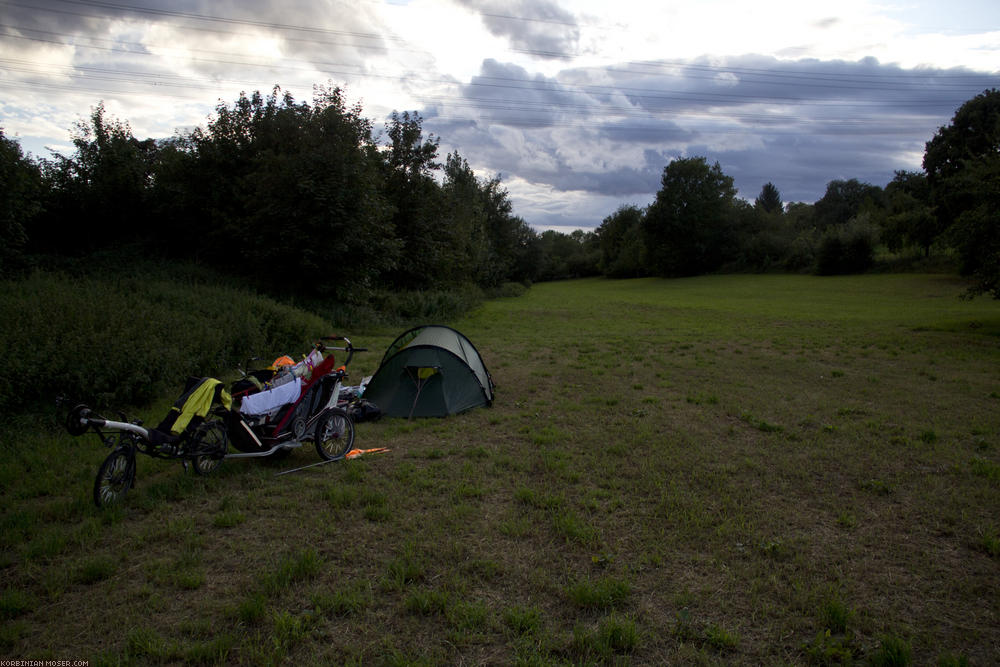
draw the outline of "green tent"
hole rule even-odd
[[[492,404],[494,384],[476,348],[463,334],[449,327],[437,325],[426,325],[411,329],[401,335],[389,346],[378,369],[366,386],[363,397],[377,405],[384,415],[392,417],[439,417],[458,413],[480,406]]]

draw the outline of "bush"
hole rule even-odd
[[[246,291],[203,284],[191,284],[154,277],[145,280],[136,276],[89,278],[37,272],[22,281],[4,281],[0,287],[0,317],[6,324],[0,331],[0,343],[6,354],[4,376],[0,382],[0,410],[19,410],[40,401],[51,402],[58,394],[99,405],[138,406],[170,391],[178,391],[188,376],[216,375],[253,356],[300,351],[318,336],[329,332],[329,325],[321,318]]]
[[[811,231],[800,232],[790,243],[782,260],[782,266],[786,271],[795,272],[803,272],[814,268],[817,242],[815,233]]]
[[[527,293],[529,287],[523,284],[516,282],[506,282],[493,289],[487,291],[488,298],[514,298],[522,296]]]
[[[871,223],[867,214],[863,214],[843,225],[831,228],[824,235],[820,241],[818,250],[816,272],[821,275],[830,275],[860,273],[870,269],[874,264],[875,250],[878,240],[877,228]]]
[[[475,285],[469,284],[451,289],[412,291],[381,291],[373,296],[372,304],[377,312],[387,315],[392,319],[407,321],[429,322],[454,319],[480,304],[484,298],[484,291]]]

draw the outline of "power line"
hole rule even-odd
[[[613,120],[597,121],[581,116],[571,118],[533,115],[540,109],[516,106],[475,106],[456,104],[449,113],[424,119],[427,127],[440,123],[457,123],[472,122],[488,125],[498,123],[526,128],[591,129],[614,133],[655,133],[686,136],[745,135],[749,133],[766,136],[799,135],[803,126],[810,126],[810,134],[829,135],[842,135],[848,129],[852,134],[873,135],[910,134],[913,129],[922,129],[923,124],[915,123],[913,128],[907,128],[896,118],[879,121],[875,119],[852,119],[793,117],[784,118],[785,123],[776,123],[773,118],[747,115],[728,115],[724,117],[701,114],[661,119],[670,123],[657,128],[656,117],[643,116],[651,121],[641,125],[624,123]],[[38,89],[145,97],[149,96],[147,91],[112,90],[98,87],[31,82],[25,85]],[[685,121],[690,121],[693,116],[718,121],[729,121],[726,125],[707,127],[702,125],[694,129],[684,126]],[[170,93],[159,93],[159,97],[197,102],[200,98]],[[454,110],[466,108],[482,112],[471,116],[455,115]],[[484,113],[490,111],[514,111],[518,114],[513,117]],[[0,89],[13,87],[0,80]]]
[[[229,65],[323,73],[344,76],[361,76],[409,82],[478,88],[503,88],[544,93],[598,95],[621,94],[635,100],[664,101],[682,101],[708,103],[774,103],[798,105],[877,106],[882,101],[814,99],[774,95],[758,96],[741,93],[719,93],[708,91],[690,91],[604,85],[571,86],[557,81],[535,81],[510,77],[478,76],[468,83],[463,84],[450,79],[433,78],[363,72],[348,64],[287,59],[278,67],[273,62],[261,63],[235,59],[187,57],[190,61]],[[100,46],[93,44],[72,44],[61,40],[13,34],[7,32],[6,37],[79,48],[87,48],[138,56],[157,56],[145,49],[151,48],[161,51],[177,50],[170,47],[129,42],[117,42],[100,38],[87,38],[93,41],[120,46]],[[893,100],[893,106],[942,108],[942,103],[918,99]],[[0,24],[3,29],[34,32],[40,35],[68,38],[70,35]],[[181,50],[181,54],[202,53],[214,56],[230,56],[226,53],[199,49]],[[872,88],[865,86],[838,86],[850,90],[873,92]],[[811,87],[826,88],[827,84],[818,84]],[[800,81],[790,85],[802,86]]]
[[[712,65],[678,61],[641,61],[627,64],[628,66],[653,68],[660,71],[678,69],[708,73],[713,77],[726,73],[761,76],[781,79],[854,83],[854,79],[880,81],[885,85],[907,84],[913,82],[925,82],[932,76],[938,85],[966,86],[986,78],[981,74],[960,74],[953,72],[900,72],[889,74],[854,72],[848,75],[841,72],[803,71],[784,68],[758,68],[728,65]],[[251,20],[141,7],[102,0],[57,0],[64,3],[176,18],[181,18],[234,25],[242,25],[287,31],[347,36],[406,43],[406,39],[389,35]],[[582,27],[581,23],[529,17],[523,17],[475,12],[482,16],[515,20],[561,24]],[[350,43],[318,41],[286,36],[287,41],[391,50],[399,48]],[[563,56],[570,59],[584,54],[572,52],[558,52],[511,49],[512,52]],[[600,67],[602,71],[646,75],[651,72],[615,67]],[[109,18],[101,15],[82,14],[49,8],[41,8],[45,11],[69,14],[89,18]],[[0,4],[34,9],[38,8],[11,0],[3,0]],[[431,53],[422,49],[403,49],[407,52]],[[226,34],[242,34],[229,31],[211,31]],[[207,30],[188,26],[187,29]]]
[[[953,109],[953,103],[917,97],[897,100],[886,98],[843,99],[832,96],[753,95],[747,92],[724,92],[594,84],[572,85],[559,81],[480,75],[465,84],[451,79],[367,71],[360,65],[291,59],[255,63],[254,57],[200,49],[187,49],[85,36],[88,44],[77,43],[77,36],[0,23],[7,38],[129,55],[157,57],[149,49],[178,54],[189,62],[350,77],[367,77],[424,87],[416,96],[427,106],[439,101],[450,109],[482,112],[475,119],[452,114],[433,117],[440,122],[503,122],[509,125],[588,128],[628,131],[649,131],[649,125],[623,125],[619,120],[649,119],[651,123],[698,118],[743,125],[726,131],[745,133],[749,124],[758,135],[808,123],[829,133],[863,129],[871,133],[889,133],[903,126],[898,114],[887,120],[876,113],[886,106],[924,111],[914,119],[914,123]],[[726,74],[737,76],[746,84],[862,93],[911,92],[916,84],[931,81],[937,90],[972,93],[973,81],[981,82],[989,76],[936,71],[880,74],[860,72],[842,73],[713,65],[686,62],[644,61],[613,67],[576,68],[576,72],[592,69],[617,76],[661,77],[679,71],[681,79],[713,79]],[[234,79],[195,78],[173,74],[72,65],[58,66],[18,59],[5,59],[2,70],[45,77],[57,73],[74,78],[74,86],[34,81],[15,84],[40,90],[80,90],[117,95],[141,95],[194,101],[193,97],[171,94],[167,90],[217,90],[220,83],[251,83]],[[231,18],[135,6],[101,0],[59,0],[69,5],[158,16],[173,19],[282,31],[282,39],[292,43],[371,49],[391,52],[428,53],[407,47],[404,39],[379,34]],[[840,117],[737,110],[764,104],[786,107],[816,106],[833,109]],[[530,114],[555,110],[605,116],[615,120],[601,121]],[[248,33],[185,25],[183,29],[239,36]],[[548,96],[538,101],[511,98],[507,91],[520,91]],[[433,95],[427,86],[459,87],[456,95]],[[386,41],[399,45],[390,46],[342,42],[342,38]],[[95,19],[111,20],[109,16],[50,9],[54,12]],[[110,84],[152,86],[141,91],[95,87]],[[555,20],[481,14],[493,18],[560,23]],[[309,39],[284,33],[316,34],[329,39]],[[35,8],[15,1],[0,0],[1,5]],[[503,100],[489,95],[471,95],[470,91],[508,95]],[[620,96],[630,104],[612,101],[612,96]],[[0,87],[11,88],[6,81]]]
[[[401,40],[401,38],[389,37],[382,34],[340,30],[310,26],[296,25],[246,19],[239,19],[202,14],[143,7],[95,0],[57,0],[64,3],[72,5],[80,5],[103,9],[110,9],[133,13],[174,18],[179,18],[232,25],[244,25],[253,27],[266,28],[270,30],[283,30],[308,33],[348,36],[380,40]],[[3,4],[36,10],[34,6],[6,0]],[[63,11],[44,8],[47,11]]]
[[[444,102],[449,109],[465,109],[522,112],[549,112],[553,110],[589,112],[597,110],[604,116],[612,117],[666,119],[677,116],[676,112],[666,113],[617,104],[607,104],[599,106],[592,102],[511,100],[500,100],[488,97],[463,97],[444,95],[422,95],[424,103]],[[239,80],[198,80],[177,75],[148,72],[131,72],[126,75],[108,68],[59,66],[66,76],[76,76],[78,80],[86,83],[97,81],[120,83],[139,83],[161,87],[189,89],[193,87],[203,90],[216,90],[219,83],[253,83]],[[836,122],[843,126],[852,123],[876,124],[888,122],[884,117],[877,115],[845,118],[841,115],[826,117],[813,115],[808,117],[789,113],[760,113],[729,111],[725,115],[728,119],[756,123],[800,123],[806,120]],[[0,59],[0,69],[34,74],[39,72],[38,66],[30,61],[15,59]],[[717,118],[720,114],[686,110],[681,115],[684,119],[697,118]],[[899,116],[895,115],[890,122],[899,125]],[[77,76],[81,69],[86,76]]]

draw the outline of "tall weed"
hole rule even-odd
[[[157,277],[146,280],[132,276],[72,277],[64,274],[38,272],[20,281],[4,281],[0,288],[0,344],[5,351],[4,377],[0,385],[0,410],[15,410],[62,395],[103,405],[141,405],[160,395],[179,390],[188,376],[217,375],[251,356],[298,352],[317,336],[327,333],[329,326],[323,319],[247,291],[204,284],[194,284]]]

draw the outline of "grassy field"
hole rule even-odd
[[[535,285],[525,297],[493,301],[454,324],[478,346],[498,385],[496,405],[450,419],[359,424],[357,447],[390,447],[388,452],[275,478],[279,470],[318,461],[315,451],[304,448],[279,464],[230,460],[210,479],[184,473],[179,465],[140,459],[137,485],[123,508],[98,512],[89,498],[94,473],[105,453],[95,439],[36,433],[26,427],[3,445],[0,658],[90,659],[90,664],[198,663],[419,665],[424,664],[995,664],[1000,661],[1000,302],[959,300],[964,286],[948,276],[885,275],[860,277],[726,276],[682,280],[580,281]],[[373,351],[356,359],[354,378],[371,373],[397,331],[346,331]],[[142,416],[155,423],[165,406]]]

